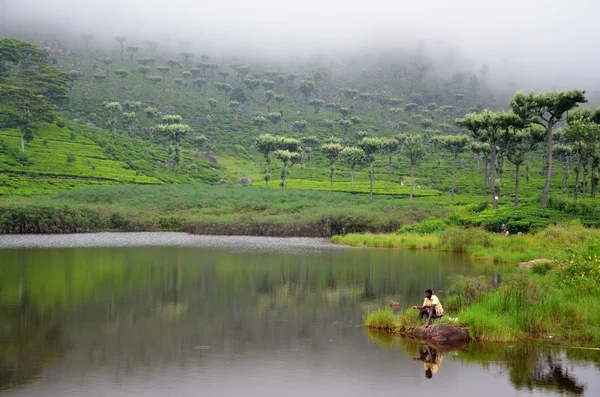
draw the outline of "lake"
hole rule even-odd
[[[0,236],[0,393],[12,396],[147,396],[298,396],[311,395],[369,396],[425,395],[430,396],[491,396],[569,395],[600,396],[600,351],[555,347],[544,344],[474,344],[452,351],[367,331],[362,327],[364,312],[386,305],[391,298],[408,307],[423,302],[423,291],[431,287],[444,302],[451,278],[457,275],[479,275],[496,281],[502,268],[483,262],[473,262],[462,256],[437,252],[350,248],[330,245],[326,240],[195,236],[178,233],[106,233],[69,236]]]

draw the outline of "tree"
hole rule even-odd
[[[248,99],[243,89],[239,87],[235,87],[237,88],[233,88],[231,92],[230,97],[231,100],[239,102],[241,104],[245,103]]]
[[[84,41],[85,46],[85,50],[87,51],[89,47],[89,42],[93,40],[94,39],[93,35],[89,34],[83,34],[81,36]]]
[[[163,79],[161,76],[155,75],[150,75],[147,77],[149,81],[154,85],[152,86],[156,86],[159,82],[163,81]]]
[[[587,102],[585,95],[585,91],[575,90],[570,91],[549,93],[545,92],[538,94],[531,92],[528,94],[521,92],[517,93],[510,103],[514,112],[526,122],[540,124],[546,129],[546,149],[547,165],[545,182],[542,194],[542,206],[547,208],[552,174],[552,167],[553,129],[556,124],[561,121],[566,113],[581,104]]]
[[[308,126],[308,122],[305,120],[298,120],[293,122],[292,127],[293,130],[299,133],[300,136],[303,136],[302,135],[307,128]]]
[[[120,46],[120,62],[123,63],[123,54],[124,42],[128,39],[124,36],[116,36],[115,39],[119,42]]]
[[[69,106],[71,106],[72,100],[72,95],[73,89],[75,82],[79,80],[83,74],[79,71],[75,70],[71,70],[69,73]]]
[[[267,187],[270,179],[269,167],[271,162],[270,154],[277,149],[277,142],[276,138],[272,135],[268,134],[262,134],[256,139],[255,144],[258,150],[263,154],[266,164],[264,179]]]
[[[223,93],[224,93],[224,100],[226,103],[228,94],[230,92],[232,88],[230,84],[221,82],[217,82],[216,84],[215,82],[215,88]]]
[[[214,110],[218,103],[218,101],[217,100],[213,98],[209,98],[207,101],[208,104],[210,108],[211,116],[213,115]]]
[[[523,127],[523,122],[518,115],[512,112],[505,111],[494,112],[487,110],[481,113],[468,113],[464,119],[458,119],[457,124],[471,132],[474,139],[480,142],[488,143],[490,147],[490,164],[489,183],[493,198],[493,208],[497,209],[498,194],[496,188],[495,173],[496,167],[498,146],[505,142],[507,132],[512,129]]]
[[[370,168],[369,167],[370,189],[370,198],[372,199],[373,195],[374,173],[373,167],[373,163],[375,159],[375,154],[381,149],[382,143],[381,139],[369,137],[365,137],[360,141],[358,145],[364,152],[368,159]]]
[[[271,110],[271,102],[275,96],[275,95],[274,91],[270,90],[266,90],[264,95],[265,95],[266,104],[267,108],[267,112],[270,112]]]
[[[364,151],[357,147],[346,147],[341,151],[340,156],[343,162],[350,168],[351,178],[351,188],[353,191],[354,183],[354,176],[355,170],[359,169],[367,165],[369,161]]]
[[[135,55],[139,50],[140,49],[136,46],[129,46],[127,49],[128,54],[129,52],[130,64],[130,70],[133,70],[133,60]]]
[[[570,145],[558,143],[553,146],[553,155],[561,162],[563,166],[563,182],[562,187],[563,193],[567,193],[567,181],[569,176],[572,158],[573,151]]]
[[[119,76],[121,79],[121,85],[124,86],[124,80],[127,76],[128,75],[128,71],[125,69],[118,69],[114,71],[115,75]]]
[[[578,109],[573,115],[569,115],[569,124],[566,129],[565,140],[571,146],[573,154],[575,154],[577,160],[576,173],[576,178],[574,190],[574,199],[577,200],[580,188],[580,176],[585,163],[587,163],[592,159],[595,147],[600,140],[600,125],[591,122],[589,115],[590,113],[588,109]]]
[[[103,58],[103,62],[106,66],[105,79],[108,84],[109,77],[110,67],[113,62],[113,60],[109,58],[105,58],[104,60]]]
[[[340,119],[338,122],[339,126],[340,126],[343,132],[343,139],[345,139],[353,125],[350,119]]]
[[[252,98],[254,94],[254,92],[258,87],[260,87],[261,81],[258,79],[252,77],[248,77],[243,80],[244,85],[249,89],[252,94]]]
[[[388,157],[388,162],[387,166],[388,170],[388,182],[392,181],[391,180],[392,166],[392,157],[396,152],[399,148],[399,142],[394,138],[383,138],[381,141],[381,149],[382,153]]]
[[[423,161],[426,153],[422,137],[418,135],[409,135],[406,139],[404,145],[404,154],[408,159],[411,166],[410,202],[412,203],[413,194],[414,176],[414,168]]]
[[[157,131],[167,138],[169,143],[168,154],[173,153],[172,162],[174,166],[174,171],[177,172],[181,159],[180,143],[183,139],[186,136],[191,132],[191,127],[185,124],[179,123],[166,123],[157,125]],[[163,121],[165,120],[167,116],[163,116]],[[168,115],[172,117],[177,115]]]
[[[313,80],[309,78],[305,78],[307,79],[303,79],[300,83],[299,89],[302,94],[303,94],[304,98],[304,102],[305,106],[308,101],[310,96],[313,92],[315,88],[315,84]]]
[[[120,117],[122,114],[122,105],[118,102],[104,102],[103,105],[104,109],[106,109],[108,116],[106,120],[106,125],[110,128],[111,132],[112,143],[114,146],[114,141],[117,127],[118,127],[120,121]]]
[[[332,187],[335,174],[335,165],[340,154],[343,149],[342,145],[337,143],[327,143],[321,146],[321,150],[324,154],[329,160],[330,164],[330,185]]]
[[[21,151],[25,153],[25,143],[34,139],[35,123],[40,122],[52,122],[55,116],[53,108],[43,96],[35,93],[28,89],[24,88],[0,84],[0,91],[3,95],[0,99],[0,105],[3,110],[0,114],[0,125],[19,128],[21,145]]]
[[[217,73],[222,77],[224,83],[225,81],[226,83],[227,78],[229,77],[230,73],[226,71],[221,71]]]
[[[451,153],[452,159],[452,178],[451,197],[451,201],[455,200],[454,199],[455,187],[456,165],[456,161],[459,155],[470,148],[471,140],[469,136],[465,135],[457,135],[455,136],[449,135],[445,136],[438,136],[437,140],[442,148],[446,150]]]
[[[516,169],[515,184],[515,192],[514,207],[518,206],[519,199],[520,167],[525,162],[525,157],[529,152],[533,151],[538,144],[543,141],[545,130],[539,125],[533,124],[526,128],[522,129],[514,129],[507,131],[507,150],[506,152],[508,161],[515,165]]]
[[[161,74],[162,79],[161,82],[162,80],[163,91],[165,87],[166,75],[171,69],[169,66],[159,66],[155,69]]]
[[[303,149],[307,156],[307,158],[309,162],[309,167],[312,167],[312,160],[314,148],[319,144],[319,139],[315,136],[304,136],[306,137],[301,137],[301,145]]]
[[[321,109],[325,103],[325,101],[318,99],[314,98],[316,99],[311,99],[309,103],[312,107],[313,105],[315,116],[315,125],[317,124],[318,118],[318,114]]]
[[[105,81],[106,77],[104,74],[96,74],[93,76],[96,83],[101,84]]]
[[[138,70],[144,77],[151,71],[151,67],[146,65],[141,65],[138,69]]]
[[[124,112],[123,115],[125,122],[127,123],[129,134],[131,137],[135,136],[136,130],[137,121],[137,117],[136,112],[133,111],[129,112]]]
[[[276,130],[276,128],[277,124],[281,121],[282,117],[280,113],[276,112],[271,112],[266,115],[266,118],[272,123]]]
[[[264,126],[267,122],[267,120],[264,116],[260,115],[255,115],[252,119],[253,124],[257,126],[260,132],[261,131],[262,131]]]
[[[295,152],[291,152],[287,150],[280,149],[273,152],[273,155],[277,158],[282,161],[283,165],[281,172],[281,185],[285,190],[287,182],[288,166],[292,161],[296,160],[299,156],[299,154]]]
[[[285,100],[285,96],[282,94],[276,94],[274,98],[277,103],[279,104],[280,108],[281,111],[282,109],[282,105]]]
[[[482,160],[484,164],[483,167],[484,175],[483,194],[483,198],[485,198],[487,194],[487,189],[489,177],[488,178],[489,173],[488,171],[489,167],[491,150],[488,143],[483,143],[476,141],[471,144],[471,149],[475,155],[477,159],[479,167],[479,161]]]
[[[194,79],[193,83],[195,87],[199,87],[198,88],[199,93],[201,90],[203,85],[207,83],[206,79],[204,78],[198,78]]]

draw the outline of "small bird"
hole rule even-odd
[[[389,301],[389,306],[392,307],[399,307],[400,305],[400,303],[396,301],[392,300]]]

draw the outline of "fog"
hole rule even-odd
[[[475,73],[483,62],[490,66],[490,78],[518,81],[521,88],[580,88],[593,92],[600,88],[600,56],[596,50],[596,41],[600,31],[596,20],[600,12],[600,0],[506,0],[502,1],[460,0],[386,0],[214,0],[0,0],[1,23],[8,25],[16,23],[23,29],[33,32],[48,26],[78,34],[91,33],[97,39],[114,40],[114,35],[127,35],[132,42],[155,38],[202,52],[237,54],[242,57],[256,55],[276,61],[320,55],[334,58],[363,52],[394,51],[419,45],[433,58],[446,59],[450,56],[459,56]]]

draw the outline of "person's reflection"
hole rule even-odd
[[[429,379],[432,378],[433,374],[436,374],[438,370],[443,358],[443,354],[439,351],[425,344],[419,350],[419,356],[412,359],[416,361],[421,361],[424,363],[425,373],[425,377]]]

